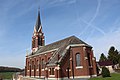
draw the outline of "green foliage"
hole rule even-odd
[[[0,79],[12,79],[12,75],[16,72],[0,72]]]
[[[22,70],[18,68],[10,67],[6,67],[0,66],[0,72],[21,72]]]
[[[102,53],[100,57],[99,62],[106,61],[107,60],[106,56]]]
[[[116,47],[112,46],[109,50],[108,55],[108,59],[114,63],[112,64],[117,64],[119,61],[119,55],[117,49],[114,48]]]
[[[110,77],[110,72],[106,67],[102,67],[102,74],[101,72],[102,76],[103,77]]]
[[[118,55],[118,62],[120,68],[120,52]]]
[[[106,77],[104,78],[100,76],[95,78],[91,78],[88,80],[119,80],[120,78],[120,73],[113,73],[112,72],[111,77]]]

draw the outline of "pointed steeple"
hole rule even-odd
[[[40,9],[38,9],[38,15],[36,23],[34,27],[34,30],[32,40],[32,51],[34,52],[40,47],[45,45],[44,34],[42,31],[42,27],[40,17]]]
[[[41,24],[40,13],[40,9],[38,9],[38,15],[37,20],[35,25],[35,29],[38,33],[39,28],[42,27]]]

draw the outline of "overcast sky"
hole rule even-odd
[[[98,61],[101,53],[103,53],[107,55],[108,49],[109,51],[110,46],[115,46],[119,51],[120,49],[120,0],[0,0],[0,65],[3,66],[13,66],[17,67],[24,68],[26,51],[27,49],[30,50],[31,48],[31,42],[33,30],[37,17],[38,6],[40,5],[41,16],[41,20],[45,37],[46,44],[50,44],[51,43],[70,36],[74,35],[92,46],[93,46],[94,54]]]

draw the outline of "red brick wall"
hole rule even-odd
[[[27,76],[30,76],[30,72],[29,71],[30,71],[30,69],[28,68],[30,65],[28,66],[28,62],[29,62],[29,64],[32,64],[32,61],[34,61],[34,65],[35,65],[35,74],[34,71],[32,71],[32,70],[34,70],[34,69],[32,69],[32,66],[31,66],[31,76],[34,76],[35,75],[35,76],[39,76],[40,75],[40,76],[45,76],[45,71],[39,70],[39,67],[41,69],[42,66],[41,66],[41,64],[38,66],[37,59],[40,64],[43,58],[45,62],[47,62],[49,57],[50,58],[51,57],[51,52],[48,53],[46,55],[45,54],[42,54],[37,56],[31,57],[31,59],[30,58],[26,58],[26,68],[28,69],[26,70],[27,71],[26,74]],[[40,71],[37,71],[37,69]],[[38,67],[37,66],[38,66]],[[29,70],[29,71],[28,70]]]
[[[54,71],[56,79],[58,77],[67,77],[68,75],[67,70],[66,72],[69,63],[70,61],[70,65],[69,68],[70,66],[69,76],[73,76],[72,70],[73,71],[74,69],[74,76],[87,76],[96,74],[96,61],[94,59],[93,50],[92,52],[91,48],[85,47],[72,47],[70,53],[70,57],[69,59],[69,54],[68,52],[66,56],[65,54],[65,56],[60,67],[60,70],[59,71],[57,70]],[[43,58],[46,63],[48,60],[48,58],[50,58],[52,54],[51,53],[53,52],[48,52],[50,53],[43,54],[36,56],[35,56],[30,59],[31,58],[26,58],[26,65],[27,71],[26,69],[27,73],[26,72],[27,76],[30,76],[30,70],[30,68],[28,73],[28,69],[28,61],[31,65],[33,60],[35,65],[36,66],[37,66],[37,60],[40,62],[38,63],[41,63],[41,61]],[[31,72],[31,76],[39,76],[39,75],[42,76],[51,77],[48,75],[50,75],[49,73],[49,68],[52,68],[52,66],[50,67],[48,67],[48,70],[46,70],[42,71],[41,68],[41,64],[39,67],[39,68],[37,67],[36,68],[35,70],[35,74],[34,71],[32,71],[34,69],[31,69],[32,72]],[[83,68],[76,68],[76,53],[80,53],[80,63]],[[87,53],[89,53],[91,62],[91,65],[92,67],[89,66],[88,63]],[[73,61],[73,68],[72,65],[72,59]],[[72,53],[73,55],[73,60],[72,57]],[[57,66],[53,66],[54,68]],[[37,69],[39,70],[38,72]],[[40,68],[40,70],[39,69]]]
[[[61,69],[62,71],[62,75],[60,76],[65,77],[67,77],[68,75],[67,71],[66,71],[68,64],[69,60],[70,62],[70,67],[69,76],[72,76],[73,76],[73,72],[71,71],[74,71],[74,76],[87,76],[91,75],[89,74],[94,75],[96,73],[96,69],[95,71],[96,67],[95,65],[96,61],[92,59],[94,58],[91,48],[86,48],[88,47],[84,48],[86,47],[73,47],[71,52],[70,53],[70,60],[68,59],[69,55],[68,54],[62,63]],[[76,68],[76,53],[80,53],[80,63],[83,68]],[[91,53],[88,55],[90,55],[91,65],[92,66],[91,68],[88,64],[88,59],[85,59],[86,55],[87,52]],[[74,70],[72,70],[72,61],[70,61],[72,57],[71,53],[72,55],[73,53],[73,66]]]

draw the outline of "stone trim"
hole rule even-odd
[[[44,69],[41,69],[41,71],[44,71]]]
[[[85,61],[86,60],[89,58],[85,57]]]
[[[37,78],[39,78],[39,76],[34,76]]]
[[[48,53],[59,49],[58,48],[50,50],[40,53],[29,56],[28,57],[28,58],[36,56],[40,54],[43,54]]]
[[[92,59],[93,60],[95,60],[94,56]]]
[[[48,78],[48,80],[59,80],[66,79],[67,80],[68,78],[69,77],[65,77],[61,78]],[[90,76],[74,76],[75,79],[76,78],[90,78]],[[70,76],[70,80],[71,79],[74,77],[72,76]]]
[[[97,75],[92,75],[92,77],[97,77]]]
[[[49,75],[49,77],[55,77],[55,75]]]
[[[66,71],[68,71],[67,68]],[[68,70],[71,71],[71,69]]]
[[[42,28],[41,24],[38,30],[39,33],[40,29],[42,29]]]
[[[76,66],[76,70],[77,69],[83,68],[83,66]]]
[[[40,78],[45,78],[45,76],[40,76]]]
[[[38,71],[39,71],[39,69],[35,70]]]
[[[69,49],[70,46],[72,47],[83,46],[88,46],[84,44],[72,44],[70,45],[68,45],[66,49]]]
[[[60,70],[60,67],[58,66],[54,68],[57,70]]]

